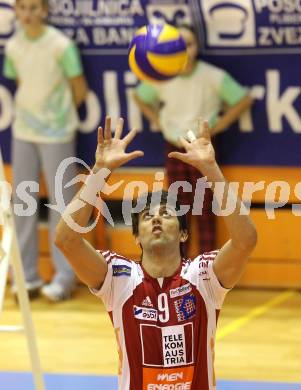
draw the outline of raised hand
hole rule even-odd
[[[121,117],[118,121],[115,132],[114,137],[112,137],[111,124],[111,118],[106,116],[104,131],[102,127],[98,127],[98,143],[95,156],[95,164],[94,169],[98,170],[105,167],[111,170],[113,170],[119,167],[136,158],[143,156],[145,154],[141,151],[134,151],[130,153],[126,153],[125,151],[127,147],[132,141],[136,135],[137,131],[133,129],[122,139],[121,137],[123,129],[124,121]]]
[[[214,149],[211,142],[210,132],[208,122],[201,119],[199,119],[198,137],[191,142],[189,142],[181,136],[180,140],[181,144],[185,149],[186,153],[174,152],[169,153],[167,157],[175,158],[193,166],[202,171],[212,167],[215,163],[215,154]]]

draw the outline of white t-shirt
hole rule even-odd
[[[31,142],[55,143],[68,142],[73,138],[78,124],[78,116],[73,100],[71,88],[67,79],[82,75],[82,68],[77,50],[71,40],[56,28],[47,25],[44,32],[38,39],[29,39],[23,30],[17,31],[13,37],[8,41],[5,50],[4,75],[9,78],[18,80],[18,87],[15,98],[16,108],[15,117],[13,125],[13,133],[16,138]]]
[[[147,104],[154,105],[161,101],[163,106],[160,110],[160,122],[165,139],[169,142],[177,146],[179,137],[185,137],[187,130],[197,131],[197,119],[200,117],[209,121],[211,127],[215,124],[223,103],[234,105],[246,95],[247,91],[226,72],[219,68],[203,61],[199,61],[191,74],[187,75],[178,76],[166,82],[149,84],[144,82],[139,85],[136,90],[137,94],[141,100]]]
[[[213,261],[218,251],[206,253],[192,260],[183,259],[177,271],[170,277],[164,278],[162,285],[154,278],[147,274],[142,265],[111,252],[107,251],[102,253],[108,264],[108,271],[103,285],[99,291],[90,290],[96,295],[102,299],[112,321],[116,335],[119,353],[119,390],[130,390],[182,389],[197,390],[215,390],[216,386],[214,371],[214,348],[216,328],[219,312],[226,294],[229,290],[223,288],[215,276],[213,269]]]

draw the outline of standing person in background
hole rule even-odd
[[[183,152],[178,140],[186,134],[187,129],[191,129],[196,134],[198,117],[208,118],[212,136],[227,129],[231,124],[237,120],[241,113],[252,105],[252,99],[246,90],[225,71],[210,64],[197,59],[199,51],[197,36],[194,28],[188,25],[183,25],[178,28],[187,45],[188,61],[181,75],[163,83],[151,84],[144,82],[139,84],[134,94],[134,98],[145,117],[157,128],[161,130],[166,141],[166,168],[169,184],[178,181],[189,181],[194,189],[197,181],[201,176],[199,171],[181,161],[167,158],[168,154],[176,151]],[[197,216],[198,228],[200,235],[199,241],[200,245],[199,251],[205,252],[213,250],[215,246],[215,220],[212,211],[212,191],[206,188],[202,214]],[[180,189],[179,194],[181,203],[192,205],[194,197],[194,192],[185,192]]]
[[[47,186],[49,202],[56,205],[55,192],[55,177],[58,167],[62,160],[68,157],[75,156],[75,135],[79,122],[76,108],[82,104],[86,97],[87,87],[78,52],[73,42],[59,30],[46,24],[46,20],[48,12],[48,0],[16,0],[15,11],[21,28],[8,40],[5,50],[4,74],[7,78],[14,79],[18,85],[15,98],[15,117],[13,125],[12,158],[14,189],[14,202],[22,203],[15,191],[18,185],[24,181],[39,182],[40,170],[43,172]],[[23,216],[16,216],[16,227],[25,273],[27,289],[31,297],[36,296],[39,291],[51,301],[59,301],[70,297],[75,285],[75,278],[74,273],[62,254],[58,251],[54,244],[54,230],[60,216],[57,212],[50,210],[50,235],[52,254],[55,267],[55,274],[52,281],[45,286],[38,273],[37,265],[38,255],[38,232],[37,228],[38,218],[37,211],[33,215]],[[65,202],[69,202],[75,193],[69,189],[64,192]],[[65,177],[68,182],[76,173],[75,168],[70,168]],[[13,284],[13,293],[17,289]]]

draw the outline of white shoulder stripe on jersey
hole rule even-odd
[[[98,252],[104,257],[105,261],[109,264],[114,257],[114,254],[107,250],[108,251],[104,251],[98,250],[96,251]]]
[[[214,259],[215,258],[217,254],[212,254],[214,255],[205,255],[205,256],[203,255],[202,254],[201,259],[207,260]]]
[[[115,255],[116,259],[125,261],[131,263],[133,262],[129,259],[120,255],[116,254]]]
[[[109,250],[105,251],[99,251],[97,252],[101,253],[108,264],[114,259],[115,259],[122,263],[123,262],[128,263],[132,263],[132,261],[123,256],[120,255],[114,252],[110,252]]]
[[[210,257],[214,256],[218,253],[218,249],[217,251],[207,252],[204,253],[200,256],[207,258],[205,257]]]

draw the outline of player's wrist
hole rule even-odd
[[[92,174],[96,174],[104,167],[99,164],[94,164],[94,165],[91,170],[92,172]]]
[[[99,192],[101,191],[105,184],[111,173],[110,169],[105,167],[99,168],[98,166],[94,166],[91,173],[86,177],[83,188],[79,197],[87,203],[95,205],[98,197]]]
[[[210,181],[212,181],[211,178],[216,178],[216,177],[220,178],[222,175],[221,171],[216,161],[215,160],[207,163],[201,162],[198,164],[197,165],[197,169],[204,175],[202,176],[206,176],[210,178]]]
[[[91,170],[93,174],[97,174],[100,170],[105,169],[107,169],[111,171],[112,173],[114,169],[114,167],[108,163],[106,164],[100,163],[102,164],[98,163],[95,163]]]

